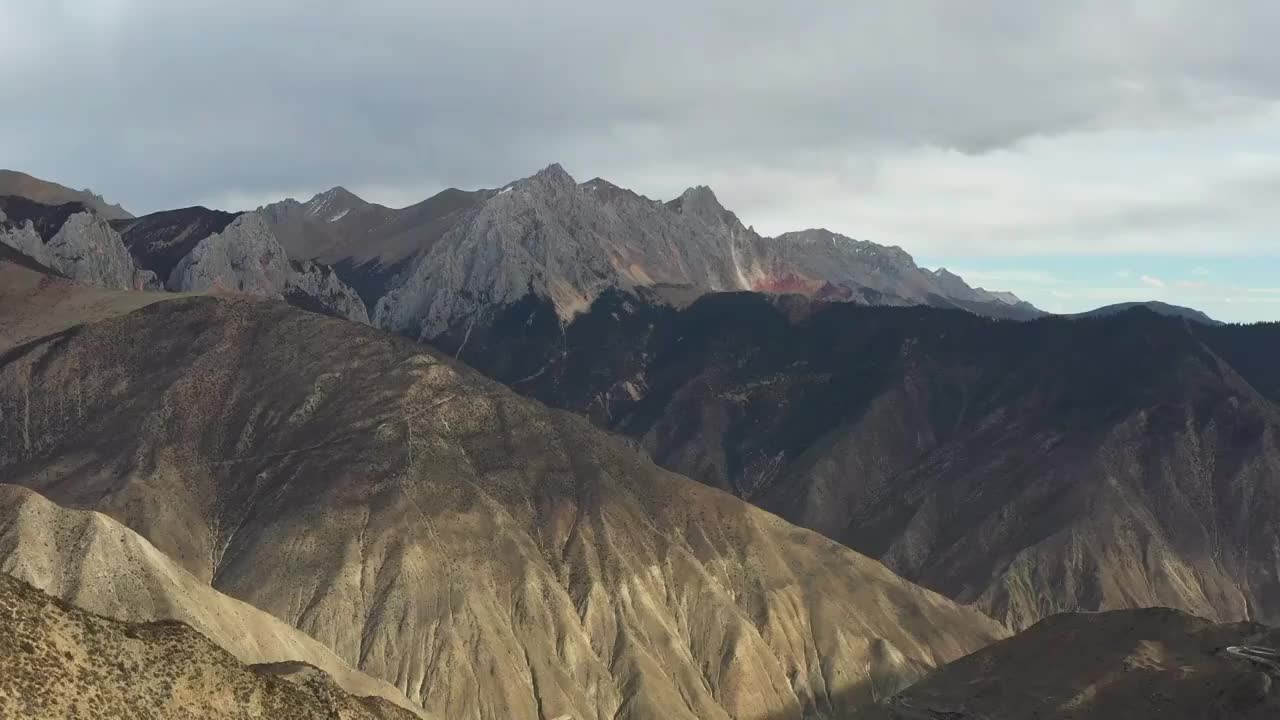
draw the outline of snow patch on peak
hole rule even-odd
[[[558,164],[553,163],[530,176],[515,181],[504,187],[529,191],[536,195],[542,195],[548,193],[559,193],[577,191],[578,186],[575,180]]]
[[[365,202],[343,187],[337,186],[327,191],[316,195],[304,204],[308,214],[314,217],[319,217],[342,211],[348,211],[353,207]]]
[[[335,222],[341,219],[347,215],[350,210],[344,208],[339,212],[329,218],[327,222]]]

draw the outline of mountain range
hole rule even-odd
[[[315,638],[351,667],[391,683],[430,714],[451,718],[692,718],[838,716],[888,696],[928,670],[1006,634],[996,621],[896,577],[881,564],[715,490],[660,469],[623,441],[592,428],[586,420],[524,399],[414,342],[266,299],[132,293],[141,309],[111,314],[93,299],[110,291],[78,286],[5,262],[0,305],[16,343],[0,349],[0,475],[63,508],[98,511],[137,534],[208,589],[181,593],[144,582],[172,606],[198,605],[186,617],[214,616],[213,592],[256,607]],[[35,519],[28,536],[57,536]],[[93,563],[98,556],[78,552],[62,562]],[[47,583],[49,590],[74,590],[75,584]],[[88,317],[65,309],[91,307]],[[90,296],[70,304],[65,294]]]
[[[1280,541],[1272,521],[1280,510],[1280,325],[1228,326],[1174,305],[1124,304],[1073,317],[1049,316],[1009,294],[971,287],[952,272],[919,268],[906,252],[815,229],[762,238],[699,186],[663,203],[597,179],[581,184],[556,165],[495,190],[449,190],[402,210],[365,202],[342,188],[241,213],[192,207],[133,217],[93,196],[32,179],[1,186],[0,258],[0,568],[0,611],[14,631],[0,635],[0,670],[27,683],[4,697],[42,696],[62,715],[86,708],[171,717],[242,705],[241,717],[351,717],[699,719],[1121,717],[1188,702],[1220,717],[1264,717],[1274,706],[1269,666],[1223,650],[1221,643],[1267,643],[1280,616]],[[159,693],[128,698],[111,689],[124,671]],[[56,653],[83,670],[38,675]]]
[[[773,293],[797,293],[864,304],[959,307],[999,317],[1033,317],[1042,313],[1011,295],[971,288],[953,274],[920,269],[903,250],[848,238],[821,229],[764,238],[741,223],[706,186],[692,187],[670,202],[655,201],[600,179],[578,184],[561,166],[555,164],[499,189],[468,192],[451,190],[399,211],[367,203],[339,187],[301,203],[289,200],[259,209],[292,257],[330,263],[365,299],[375,326],[427,340],[449,333],[484,327],[493,314],[530,296],[549,300],[561,321],[569,321],[608,289],[657,288],[673,299],[716,292],[746,290]]]
[[[1010,293],[975,288],[947,269],[921,269],[905,251],[815,228],[764,238],[722,206],[708,187],[696,186],[667,202],[652,200],[598,178],[579,184],[558,164],[494,190],[447,190],[401,210],[367,202],[339,186],[303,202],[288,199],[247,212],[227,212],[194,207],[135,217],[88,191],[76,191],[14,171],[0,171],[0,198],[9,193],[7,216],[0,214],[0,241],[71,277],[102,285],[176,291],[212,289],[289,299],[304,308],[344,317],[429,341],[448,333],[485,328],[494,314],[528,297],[549,299],[565,324],[607,290],[650,290],[677,307],[707,293],[738,291],[790,294],[869,305],[954,307],[990,317],[1027,320],[1046,314]],[[1196,311],[1158,303],[1141,303],[1159,313],[1191,316]],[[43,221],[26,200],[60,209]],[[69,216],[76,219],[60,237],[57,231]],[[132,269],[119,248],[122,243],[130,253]]]

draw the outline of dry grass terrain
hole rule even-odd
[[[181,297],[173,294],[135,292],[89,287],[67,279],[33,271],[15,261],[24,257],[4,246],[0,246],[0,300],[6,305],[0,315],[0,353],[35,338],[64,330],[74,325],[123,314],[152,303]]]
[[[313,671],[282,676],[269,668],[261,670],[246,666],[183,623],[171,622],[136,624],[118,622],[75,608],[6,575],[0,575],[0,717],[51,720],[62,718],[92,718],[102,720],[409,720],[415,716],[385,700],[352,697],[341,690],[322,673]]]

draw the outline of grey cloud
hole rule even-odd
[[[492,186],[557,159],[581,174],[667,179],[685,186],[718,174],[827,163],[835,156],[880,155],[925,145],[981,153],[1032,137],[1086,130],[1191,122],[1280,98],[1280,77],[1269,50],[1280,23],[1280,4],[1267,0],[1221,3],[1162,0],[1031,3],[1020,0],[905,2],[607,2],[498,0],[482,3],[392,0],[334,1],[0,0],[0,14],[22,30],[1,35],[0,88],[12,107],[0,120],[0,163],[96,189],[142,212],[232,193],[251,196],[335,185],[390,187]]]

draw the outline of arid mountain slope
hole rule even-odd
[[[1021,628],[1052,612],[1166,605],[1218,620],[1251,618],[1280,623],[1279,549],[1275,520],[1280,508],[1280,326],[1214,327],[1140,310],[1097,319],[1002,322],[931,308],[871,308],[747,294],[708,296],[684,310],[613,292],[562,330],[547,303],[525,302],[498,317],[487,331],[443,337],[440,348],[533,398],[589,415],[596,424],[636,439],[662,466],[729,491],[883,561],[904,576]]]
[[[1128,720],[1132,718],[1165,718],[1169,720],[1261,720],[1280,717],[1280,664],[1250,661],[1226,650],[1233,646],[1280,648],[1280,631],[1251,623],[1216,624],[1173,610],[1158,608],[1089,614],[1054,615],[1017,635],[948,665],[886,703],[886,716],[895,720],[983,720],[995,718],[1037,718],[1041,720]]]
[[[87,190],[76,190],[17,171],[0,169],[0,196],[7,195],[23,197],[47,205],[62,205],[68,203],[79,203],[88,207],[100,216],[108,220],[123,219],[133,217],[118,204],[108,204],[102,197]]]
[[[402,339],[272,302],[185,297],[25,343],[0,357],[0,474],[65,506],[100,510],[129,526],[204,581],[301,629],[365,672],[392,682],[439,717],[481,720],[514,717],[604,719],[829,716],[868,705],[935,666],[981,647],[1005,631],[986,617],[900,579],[882,565],[721,493],[665,471],[578,417],[544,408]]]
[[[323,645],[267,613],[224,595],[195,578],[137,534],[100,513],[64,509],[25,488],[0,483],[0,571],[89,612],[125,622],[179,621],[188,625],[245,664],[301,662],[320,669],[346,691],[359,696],[376,695],[404,707],[412,707],[403,695],[389,684],[352,670]]]
[[[0,574],[0,716],[11,718],[150,718],[161,720],[410,720],[416,716],[384,700],[349,696],[315,669],[246,666],[182,622],[127,624],[95,615],[50,597],[16,579]]]

